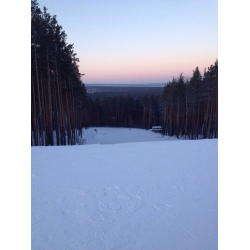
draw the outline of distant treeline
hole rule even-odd
[[[182,74],[165,85],[162,92],[158,94],[145,92],[145,96],[141,94],[124,93],[119,96],[101,96],[93,98],[87,94],[85,85],[82,81],[77,62],[79,62],[73,49],[73,44],[67,44],[66,35],[61,26],[57,23],[56,16],[51,17],[46,8],[41,10],[36,0],[31,0],[31,145],[73,145],[82,143],[82,128],[94,126],[127,127],[150,129],[154,126],[162,126],[162,133],[166,135],[175,136],[189,139],[210,138],[218,137],[218,60],[206,70],[202,76],[198,67],[194,70],[191,78],[185,80]]]
[[[117,97],[130,95],[131,97],[136,98],[146,95],[160,95],[162,92],[163,86],[161,87],[147,87],[143,86],[131,87],[117,87],[119,86],[113,87],[110,86],[106,87],[105,86],[99,87],[94,87],[86,86],[88,97],[89,95],[92,99],[101,98]]]
[[[150,129],[154,126],[162,126],[162,133],[165,135],[174,136],[191,139],[208,138],[214,138],[218,137],[218,60],[205,71],[202,77],[198,67],[193,71],[193,76],[189,79],[185,80],[182,74],[176,79],[175,78],[163,87],[162,95],[147,95],[136,97],[129,95],[123,95],[119,97],[99,98],[93,99],[88,95],[87,108],[87,126],[133,127],[137,128]]]

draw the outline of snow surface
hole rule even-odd
[[[115,144],[119,143],[138,142],[160,141],[163,141],[171,139],[176,139],[170,137],[164,136],[163,137],[161,133],[156,133],[150,130],[137,129],[121,128],[108,128],[110,127],[101,128],[95,127],[97,128],[89,128],[85,130],[84,128],[83,132],[83,136],[86,141],[86,144]]]
[[[218,249],[218,139],[196,140],[170,140],[165,137],[159,138],[160,134],[155,134],[150,131],[135,129],[94,128],[84,131],[87,145],[77,146],[31,147],[31,160],[31,196],[32,208],[31,229],[32,249],[46,249],[61,250],[65,249],[104,250],[126,249],[133,250],[141,249],[146,250],[183,250],[187,249],[198,250],[211,250]],[[118,144],[110,144],[117,142],[127,142]],[[139,141],[148,140],[148,142],[134,142]]]

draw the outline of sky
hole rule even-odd
[[[213,64],[218,57],[218,1],[212,0],[199,1],[195,0],[136,0],[122,0],[118,1],[112,0],[60,0],[38,0],[40,8],[46,7],[51,15],[56,15],[58,23],[62,26],[67,35],[67,42],[74,45],[74,50],[80,60],[79,65],[80,73],[85,74],[82,79],[85,84],[100,83],[120,83],[124,84],[133,83],[137,84],[144,83],[164,83],[181,74],[187,77],[191,76],[194,69],[198,66],[202,74],[206,68]]]
[[[218,193],[217,167],[218,153],[218,139],[208,140],[170,140],[161,138],[149,130],[118,128],[101,128],[97,127],[98,134],[93,127],[83,131],[87,145],[79,146],[32,147],[31,151],[32,209],[32,247],[27,249],[60,250],[64,249],[79,250],[139,250],[158,250],[162,249],[181,250],[218,250],[218,227],[217,223]],[[17,247],[7,249],[21,249]],[[229,224],[232,218],[228,218]]]

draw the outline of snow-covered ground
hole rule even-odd
[[[126,249],[131,250],[159,250],[163,249],[172,250],[184,249],[201,250],[214,250],[218,248],[218,146],[218,139],[196,140],[172,140],[149,131],[135,129],[93,128],[84,131],[87,145],[77,146],[43,147],[32,147],[31,152],[32,159],[31,166],[32,236],[32,249],[46,249],[61,250],[65,249],[104,250]]]
[[[160,141],[164,141],[169,140],[174,138],[164,136],[163,137],[161,133],[157,133],[150,131],[152,130],[135,129],[123,128],[108,128],[110,127],[101,128],[95,127],[97,128],[89,128],[85,130],[84,128],[83,133],[83,137],[86,141],[86,144],[115,144],[119,143],[138,142]]]

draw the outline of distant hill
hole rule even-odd
[[[93,86],[98,87],[96,86],[103,87],[164,87],[166,83],[152,83],[136,84],[117,84],[103,83],[99,84],[101,83],[95,83],[91,84],[85,84],[86,87],[95,87]]]
[[[124,85],[126,84],[120,85],[108,85],[100,84],[98,85],[86,85],[86,87],[88,95],[95,99],[95,98],[99,98],[118,97],[124,95],[129,95],[133,97],[137,97],[145,95],[158,95],[162,94],[163,86],[146,86]]]

